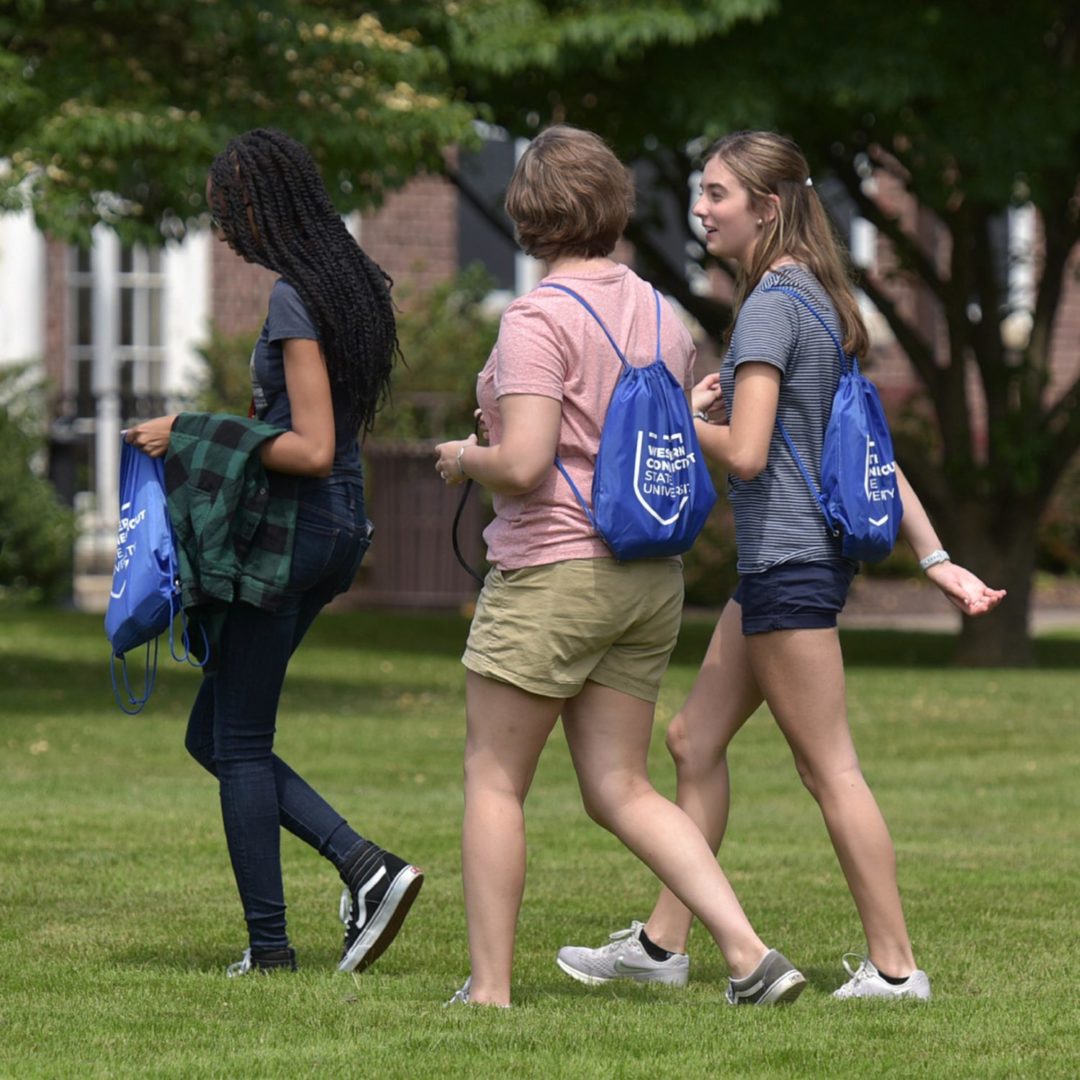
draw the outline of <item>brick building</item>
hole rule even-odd
[[[0,216],[0,362],[40,358],[55,394],[51,471],[59,489],[80,508],[83,526],[79,557],[87,568],[111,564],[119,433],[125,422],[184,406],[197,384],[203,367],[198,351],[212,325],[225,334],[258,333],[274,274],[242,261],[206,229],[159,251],[125,248],[110,230],[99,227],[90,250],[78,250],[40,236],[25,214]],[[415,296],[476,259],[483,261],[506,297],[526,291],[536,280],[538,270],[445,179],[421,175],[388,199],[378,213],[350,218],[350,226],[366,250],[396,281]],[[1002,223],[1008,258],[1002,269],[1019,335],[1032,302],[1039,238],[1033,212],[1019,210]],[[1080,294],[1080,251],[1074,253],[1068,294],[1055,329],[1054,370],[1048,394],[1054,398],[1080,369]],[[887,403],[903,402],[916,388],[911,369],[880,316],[867,307],[875,349],[869,367]],[[513,141],[493,138],[483,152],[460,163],[471,187],[485,198],[497,197],[511,172],[516,151]],[[855,261],[887,271],[892,253],[864,221],[853,219],[846,225]],[[901,282],[893,287],[898,304],[934,339],[942,340],[944,327],[936,304]],[[904,227],[920,236],[930,251],[937,240],[902,192],[883,189],[877,195],[900,213]],[[438,503],[439,529],[453,509]],[[421,473],[415,465],[406,482],[414,484]]]

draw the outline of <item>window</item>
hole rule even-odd
[[[165,280],[161,251],[120,245],[112,234],[95,237],[94,247],[71,249],[68,280],[70,296],[69,354],[77,418],[93,419],[97,412],[97,394],[120,391],[120,416],[125,420],[154,413],[153,404],[162,398],[165,351],[163,305]]]

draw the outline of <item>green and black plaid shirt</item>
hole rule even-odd
[[[289,580],[297,511],[298,478],[264,469],[257,451],[265,440],[282,433],[282,429],[252,419],[222,414],[180,413],[174,423],[165,462],[166,488],[169,511],[177,543],[182,605],[185,610],[241,602],[270,610],[278,606]]]

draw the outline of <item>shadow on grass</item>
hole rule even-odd
[[[16,616],[0,628],[0,684],[4,689],[3,711],[25,715],[56,711],[58,703],[74,702],[80,708],[112,705],[107,646],[99,617],[45,609],[7,613]],[[318,648],[356,654],[373,661],[391,654],[457,661],[467,638],[469,621],[460,613],[371,611],[324,615],[313,625],[302,651]],[[340,677],[310,676],[294,670],[286,681],[287,694],[298,695],[312,708],[327,709],[355,706],[356,700],[392,704],[424,689],[404,664],[391,675],[372,666],[369,674],[352,663],[341,666]],[[845,658],[849,666],[940,669],[950,667],[957,639],[949,634],[862,629],[840,631]],[[196,689],[198,672],[173,663],[165,644],[160,654],[157,682],[152,701],[155,713],[174,708],[186,713]],[[671,663],[695,668],[701,661],[716,623],[713,617],[692,617],[685,620]],[[1038,668],[1075,670],[1080,667],[1080,637],[1041,637],[1033,643]],[[130,667],[134,687],[141,685],[142,664],[138,659]],[[84,659],[99,654],[101,661]]]
[[[860,629],[840,631],[845,664],[851,666],[886,667],[947,668],[952,667],[957,638],[953,635],[925,632]],[[1043,637],[1033,641],[1037,669],[1074,669],[1080,666],[1080,639]],[[684,621],[672,660],[674,664],[697,664],[703,658],[716,621],[696,618]]]
[[[96,662],[27,655],[7,651],[0,659],[0,685],[5,687],[1,712],[26,718],[57,713],[67,707],[82,713],[88,709],[116,709],[106,658]],[[417,692],[426,689],[404,673],[394,680],[381,673],[369,679],[357,675],[355,670],[343,673],[341,680],[290,673],[286,680],[286,693],[310,710],[331,712],[355,708],[358,701],[369,703],[372,708],[395,709],[398,701],[413,700]],[[160,656],[156,681],[144,715],[152,720],[176,712],[186,717],[198,688],[199,672],[176,665],[164,651]],[[144,670],[141,658],[129,665],[129,678],[132,691],[139,695],[143,688]]]

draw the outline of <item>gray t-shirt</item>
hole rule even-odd
[[[785,293],[764,291],[777,284],[794,289],[811,302],[842,341],[841,325],[827,292],[807,269],[791,266],[767,274],[741,306],[729,349],[720,368],[721,384],[730,415],[735,403],[735,370],[740,364],[752,361],[770,363],[782,371],[777,416],[787,430],[815,484],[820,485],[822,445],[840,373],[838,351],[823,327],[801,303]],[[778,429],[774,425],[766,467],[752,480],[744,481],[729,475],[728,495],[735,518],[739,574],[759,573],[781,563],[826,561],[841,558],[840,541],[831,535],[820,510]]]
[[[283,279],[278,279],[271,290],[267,316],[251,356],[250,367],[255,415],[261,421],[291,430],[291,411],[287,391],[284,366],[284,342],[288,339],[320,340],[320,334],[307,308],[296,289]],[[336,433],[335,457],[332,470],[334,475],[350,474],[359,475],[361,470],[356,431],[349,428],[344,399],[331,381]]]

